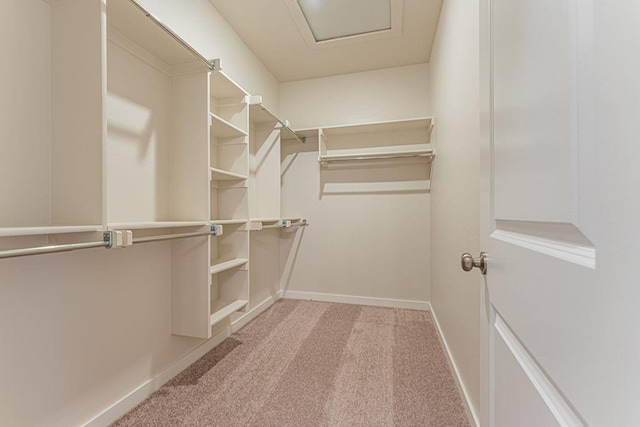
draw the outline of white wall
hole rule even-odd
[[[3,203],[0,209],[0,223],[4,226],[24,226],[32,223],[49,224],[51,220],[50,204],[51,194],[50,174],[51,142],[50,54],[48,43],[51,27],[49,21],[48,5],[40,1],[29,1],[12,0],[0,2],[0,32],[12,36],[0,38],[0,50],[6,58],[15,58],[0,68],[0,168],[0,194],[11,200],[18,200],[22,203]],[[25,182],[29,185],[16,186],[20,182]],[[31,168],[24,168],[25,164],[31,164]]]
[[[0,261],[0,338],[3,350],[0,354],[0,425],[78,425],[89,420],[201,344],[200,340],[171,335],[170,243],[164,242],[117,250],[97,249]],[[146,0],[140,2],[208,57],[221,57],[224,70],[251,93],[261,94],[272,109],[277,110],[278,91],[277,82],[220,16],[207,0],[186,0],[180,1]],[[40,34],[31,38],[21,36],[18,29],[31,27],[32,20],[13,12],[0,14],[0,22],[16,20],[17,25],[0,25],[0,40],[34,44],[17,51],[18,59],[5,58],[11,65],[7,83],[17,89],[30,87],[42,96],[35,101],[29,91],[29,108],[16,108],[15,97],[0,97],[0,112],[11,111],[11,120],[2,122],[2,131],[24,140],[25,123],[39,123],[30,133],[47,133],[49,128],[48,115],[41,112],[50,110],[49,67],[32,64],[26,60],[48,58],[40,50],[47,39]],[[39,0],[16,0],[2,5],[14,12],[25,1],[32,3],[37,20],[46,22],[47,4]],[[11,148],[7,156],[26,170],[33,167],[46,175],[49,169],[38,156],[16,159]],[[5,249],[20,244],[42,245],[44,238],[5,239],[0,239],[0,248]],[[48,222],[48,212],[29,213],[36,221]],[[4,154],[7,146],[4,140],[0,142]]]
[[[208,59],[221,58],[222,70],[244,89],[253,95],[262,95],[267,106],[277,114],[278,110],[278,94],[277,81],[262,63],[244,43],[227,22],[217,11],[208,0],[137,0],[141,5],[146,8],[178,34]]]
[[[279,89],[282,118],[289,120],[294,128],[300,129],[321,126],[326,126],[408,118],[430,115],[430,99],[427,64],[409,66],[306,80],[281,83]]]
[[[353,296],[416,301],[429,301],[429,202],[427,168],[424,163],[401,164],[386,161],[384,168],[363,165],[357,168],[320,168],[317,159],[317,143],[299,144],[282,145],[282,216],[302,216],[310,219],[311,225],[298,233],[282,232],[281,260],[283,269],[282,286],[286,291],[338,294]],[[280,84],[280,100],[281,116],[291,121],[293,128],[314,127],[425,116],[429,114],[428,74],[426,65],[413,66]]]
[[[448,0],[443,3],[436,39],[430,62],[433,113],[436,118],[435,137],[437,150],[431,195],[431,303],[474,412],[479,409],[479,391],[480,301],[478,275],[463,272],[460,267],[460,256],[464,251],[476,255],[480,251],[479,216],[479,16],[478,3],[462,0]]]

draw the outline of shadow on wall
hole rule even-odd
[[[281,283],[282,291],[286,292],[289,289],[291,280],[293,267],[296,263],[299,253],[302,241],[307,227],[296,227],[297,230],[293,231],[294,232],[283,231],[281,235],[281,248],[285,248],[281,251]],[[282,256],[284,254],[286,254],[286,258]]]

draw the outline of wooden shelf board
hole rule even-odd
[[[178,41],[145,15],[142,11],[128,0],[110,0],[107,9],[107,22],[109,27],[113,29],[169,66],[192,64],[201,64],[202,71],[209,71],[204,63],[200,63],[197,57],[187,49]]]
[[[251,218],[250,221],[255,222],[276,222],[280,221],[281,218]]]
[[[102,232],[104,228],[100,225],[90,225],[86,226],[47,226],[25,227],[8,227],[0,228],[0,237],[12,237],[16,236],[39,235],[60,234],[94,232]]]
[[[248,262],[248,259],[241,259],[240,258],[215,264],[210,267],[210,274],[217,274],[224,271],[237,267],[244,265]]]
[[[246,219],[229,219],[225,220],[214,220],[210,221],[210,224],[218,224],[222,225],[229,224],[227,225],[240,224],[245,224],[250,220]]]
[[[225,138],[234,137],[242,137],[248,135],[248,133],[222,118],[213,113],[209,113],[212,119],[211,124],[211,132],[213,137]]]
[[[246,96],[248,93],[222,71],[213,71],[211,74],[211,93],[214,98],[226,98]]]
[[[243,308],[248,304],[248,300],[238,300],[232,301],[220,300],[214,302],[212,309],[212,313],[210,316],[210,325],[212,326],[218,323],[227,317],[231,314]]]
[[[210,167],[211,175],[211,180],[245,180],[249,178],[244,175],[239,174],[216,168]]]
[[[153,222],[126,222],[108,223],[108,228],[120,230],[125,229],[133,230],[134,229],[143,229],[166,228],[193,227],[197,227],[209,225],[208,221],[157,221]]]
[[[393,131],[415,129],[423,129],[428,130],[433,122],[432,117],[425,117],[421,118],[408,119],[378,122],[372,122],[348,125],[322,127],[324,134],[328,136],[335,135],[346,135],[362,133],[387,132]]]

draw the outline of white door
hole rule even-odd
[[[640,426],[640,0],[481,0],[481,63],[483,250],[488,253],[488,272],[482,277],[483,295],[482,425],[498,426],[552,426],[557,425]],[[480,274],[477,268],[469,274]]]

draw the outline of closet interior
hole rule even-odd
[[[326,226],[327,218],[314,217],[305,199],[293,193],[301,191],[316,202],[327,199],[316,183],[301,177],[292,184],[292,158],[321,178],[333,170],[377,175],[375,170],[391,166],[396,171],[412,168],[382,193],[389,197],[402,179],[428,181],[435,154],[431,138],[434,121],[430,116],[302,128],[274,113],[262,96],[248,92],[224,71],[225,58],[208,59],[138,3],[131,0],[67,0],[42,2],[42,14],[32,20],[31,27],[43,29],[36,57],[45,58],[43,68],[29,70],[37,83],[23,94],[31,110],[43,119],[36,124],[18,123],[23,133],[7,135],[8,156],[0,156],[4,180],[0,185],[0,259],[92,248],[126,253],[129,248],[163,241],[170,254],[170,334],[208,340],[235,323],[254,317],[283,294],[294,264],[304,257],[331,276],[331,268],[315,255],[299,255],[301,244],[317,222]],[[356,221],[344,211],[345,222],[333,225],[347,239],[353,231],[344,225]],[[370,248],[360,253],[344,253],[345,264],[360,262]],[[341,244],[329,240],[320,244],[342,252]],[[368,201],[369,209],[391,209]],[[364,184],[381,176],[362,178]],[[410,189],[400,195],[418,193]],[[282,183],[289,172],[289,184]]]
[[[293,130],[289,122],[278,117],[263,102],[262,97],[249,94],[222,70],[220,59],[208,60],[141,6],[129,0],[109,0],[104,16],[100,1],[68,0],[50,5],[50,114],[49,131],[28,138],[16,154],[38,153],[34,168],[21,168],[21,162],[6,162],[9,176],[26,187],[3,188],[2,199],[10,201],[2,211],[0,237],[38,236],[41,243],[67,242],[59,250],[76,249],[74,245],[96,235],[95,246],[115,247],[171,239],[172,333],[210,339],[212,326],[238,312],[246,311],[250,300],[251,234],[271,229],[280,230],[310,225],[309,219],[281,210],[281,172],[283,158],[299,144],[316,146],[319,166],[362,167],[361,163],[422,158],[430,171],[435,152],[430,143],[433,119],[428,117]],[[34,240],[13,239],[10,243],[18,246],[18,251],[5,250],[0,257],[23,256],[41,249],[28,247]],[[53,244],[42,251],[57,251]],[[73,242],[72,234],[80,236],[79,242]],[[281,145],[289,148],[281,154]]]

